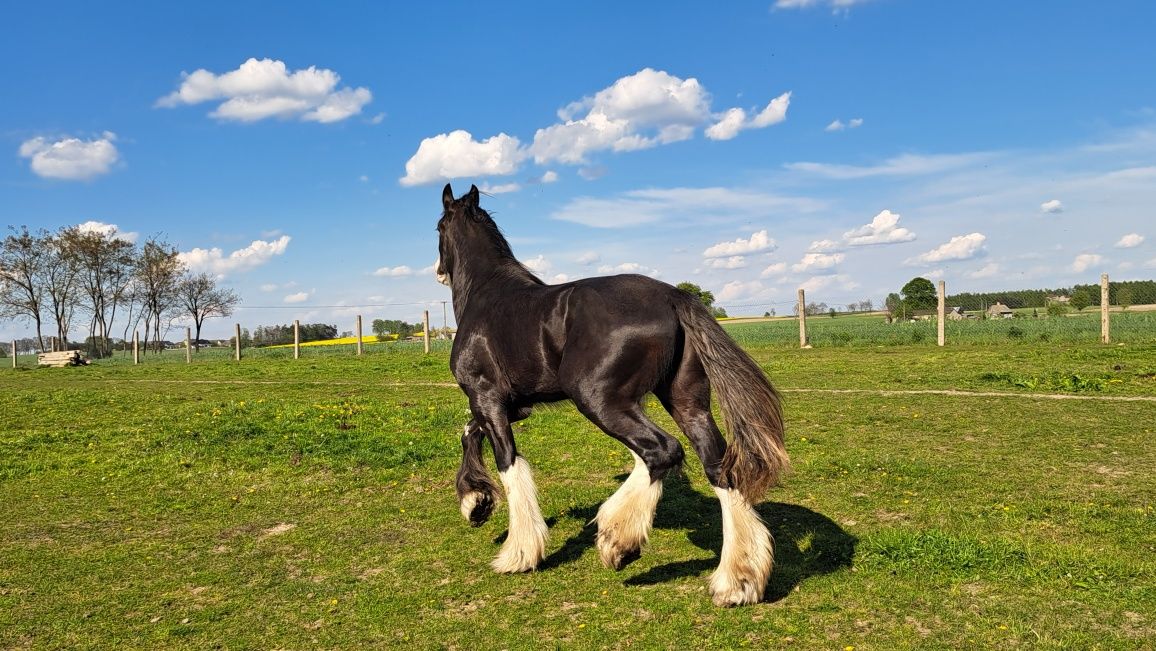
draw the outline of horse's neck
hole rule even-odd
[[[477,303],[492,304],[509,291],[543,284],[513,259],[481,262],[474,260],[456,273],[451,282],[452,295],[456,318],[460,320],[470,305]]]

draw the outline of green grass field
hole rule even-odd
[[[506,529],[503,509],[484,527],[471,529],[459,515],[453,485],[467,403],[450,381],[444,344],[427,357],[415,346],[391,347],[359,357],[313,350],[296,362],[289,354],[262,351],[236,364],[216,350],[186,366],[181,352],[133,366],[122,359],[69,369],[0,369],[0,649],[668,648],[927,649],[990,648],[1149,649],[1156,645],[1156,342],[1107,346],[1023,337],[1005,345],[829,346],[797,351],[764,334],[775,322],[731,328],[783,391],[794,472],[759,508],[776,538],[776,567],[765,604],[726,611],[712,606],[705,586],[721,545],[719,509],[695,459],[668,481],[651,539],[641,558],[618,573],[600,567],[588,522],[632,466],[629,453],[566,406],[545,407],[516,428],[520,448],[536,470],[543,511],[551,526],[547,561],[538,573],[498,577],[487,568]],[[670,419],[651,404],[656,420],[673,433]]]

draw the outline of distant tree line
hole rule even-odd
[[[219,287],[214,276],[190,272],[181,261],[177,250],[157,235],[137,246],[113,230],[99,232],[68,225],[54,232],[9,226],[10,233],[0,244],[0,317],[27,322],[34,326],[36,350],[46,350],[45,329],[67,348],[74,325],[83,324],[88,334],[83,338],[86,353],[94,358],[111,356],[114,330],[121,327],[122,339],[130,339],[130,333],[143,326],[145,350],[163,350],[163,335],[175,320],[187,317],[193,321],[198,341],[205,318],[229,316],[241,299],[231,290]]]
[[[242,343],[258,347],[287,344],[292,344],[294,340],[294,332],[292,323],[285,325],[258,326],[252,333],[247,342],[245,341],[247,332],[242,334]],[[300,342],[306,342],[333,339],[337,337],[338,328],[334,325],[319,323],[312,324],[301,324],[299,328]]]
[[[998,302],[1013,309],[1022,308],[1047,308],[1049,297],[1066,297],[1070,307],[1077,310],[1100,305],[1101,289],[1098,284],[1082,284],[1067,288],[1024,290],[978,293],[963,293],[948,295],[945,301],[952,306],[959,306],[966,310],[983,310]],[[1156,281],[1109,281],[1109,304],[1128,307],[1134,304],[1156,302]]]

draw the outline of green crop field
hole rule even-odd
[[[521,450],[535,468],[544,515],[551,526],[547,560],[537,573],[501,577],[488,570],[508,521],[502,507],[484,527],[472,528],[459,515],[453,485],[467,403],[450,381],[445,344],[426,357],[414,346],[378,346],[361,358],[314,348],[295,361],[289,351],[264,351],[233,363],[224,351],[208,351],[186,366],[183,352],[65,369],[0,368],[0,648],[9,649],[736,648],[861,649],[1152,649],[1156,642],[1156,342],[1140,333],[1123,345],[1074,342],[1018,318],[1023,335],[935,347],[933,328],[914,346],[873,339],[876,323],[812,318],[814,350],[790,349],[791,322],[731,327],[783,392],[794,473],[758,507],[776,539],[776,566],[765,603],[735,610],[712,607],[705,585],[721,547],[719,509],[695,459],[667,481],[650,542],[639,559],[618,573],[600,567],[588,521],[631,468],[631,455],[565,405],[543,408],[515,428]],[[674,432],[667,415],[649,404],[657,422]]]

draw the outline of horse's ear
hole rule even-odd
[[[448,210],[450,205],[454,199],[452,188],[450,183],[447,183],[444,188],[442,197],[443,205],[443,210]]]
[[[479,191],[476,185],[471,185],[470,189],[466,196],[468,203],[474,207],[479,207]]]

